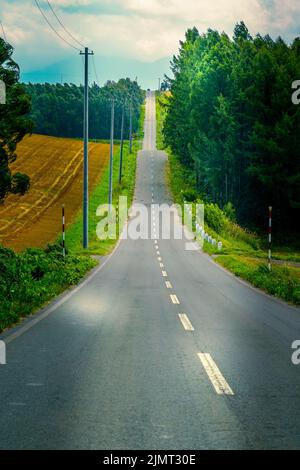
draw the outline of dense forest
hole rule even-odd
[[[207,201],[216,202],[222,208],[228,204],[233,204],[239,222],[254,228],[266,226],[267,206],[273,206],[275,224],[283,231],[296,229],[300,214],[300,107],[292,104],[292,82],[300,78],[300,38],[295,39],[289,46],[280,38],[275,41],[268,36],[251,37],[243,21],[236,26],[232,38],[213,30],[201,35],[196,28],[189,30],[177,56],[174,56],[171,66],[174,78],[168,80],[172,92],[167,101],[164,140],[181,162],[195,172],[195,195]]]
[[[27,92],[31,98],[31,111],[30,116],[34,123],[34,132],[41,134],[51,135],[61,137],[82,137],[83,131],[83,101],[84,87],[72,84],[31,84],[25,85]],[[119,139],[121,124],[122,109],[125,101],[125,120],[126,138],[128,138],[130,106],[132,106],[133,130],[137,131],[141,105],[144,99],[144,95],[137,83],[128,79],[121,79],[117,82],[109,82],[101,88],[95,83],[89,88],[89,134],[91,139],[108,139],[110,135],[111,98],[115,98],[115,136]]]

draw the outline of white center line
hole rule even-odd
[[[160,261],[161,263],[162,259],[159,255],[158,260],[159,261]]]
[[[217,394],[235,395],[233,391],[225,379],[214,361],[209,353],[198,353],[199,360],[200,360]]]
[[[163,277],[167,277],[167,272],[166,271],[162,271],[162,275]]]
[[[187,315],[185,314],[178,314],[179,318],[180,319],[183,326],[186,331],[194,331],[194,328],[189,319]]]
[[[172,285],[170,281],[165,281],[166,286],[168,289],[172,289]]]
[[[170,297],[173,304],[180,304],[180,303],[176,295],[174,294],[170,294]]]
[[[164,264],[162,263],[160,263],[160,268],[164,268]]]

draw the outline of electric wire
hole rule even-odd
[[[95,62],[94,57],[94,55],[92,55],[92,62],[95,76],[96,80],[96,84],[97,84],[99,88],[100,86],[99,79],[97,71]]]
[[[47,0],[48,5],[56,19],[63,29],[70,37],[71,38],[81,47],[85,48],[85,46],[79,41],[76,38],[65,26],[58,16],[51,4],[49,0]]]
[[[1,27],[3,35],[3,37],[5,41],[6,43],[7,41],[7,40],[3,25],[2,21],[0,20]]]
[[[35,3],[40,12],[50,28],[58,37],[71,47],[76,50],[80,52],[81,52],[80,49],[72,44],[68,41],[62,36],[61,36],[59,32],[56,31],[56,30],[48,19],[46,15],[44,13],[38,2],[38,0],[35,0]]]

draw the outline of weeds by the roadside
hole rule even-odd
[[[12,250],[0,246],[0,331],[16,323],[19,319],[33,312],[57,295],[69,287],[78,283],[85,274],[98,263],[91,258],[76,256],[70,253],[65,259],[62,255],[61,245],[49,245],[45,250],[37,249],[28,249],[22,253],[17,254]]]

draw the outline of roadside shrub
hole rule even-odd
[[[187,202],[194,202],[197,198],[197,192],[195,190],[191,189],[186,189],[182,191],[182,198]]]
[[[226,220],[223,212],[219,207],[217,204],[209,203],[210,204],[205,204],[205,210],[204,215],[205,223],[212,229],[217,233],[220,234],[224,227],[225,223]]]
[[[259,250],[261,248],[260,245],[260,240],[258,236],[254,233],[247,229],[242,227],[228,219],[225,219],[224,230],[224,234],[228,235],[229,236],[238,241],[241,241],[247,244],[255,250]]]
[[[0,246],[0,331],[14,323],[22,316],[29,314],[36,309],[71,285],[77,284],[86,273],[89,270],[96,265],[96,261],[88,257],[69,255],[64,259],[61,253],[61,247],[58,245],[49,245],[46,250],[34,249],[29,249],[19,254],[14,253],[14,251]]]

